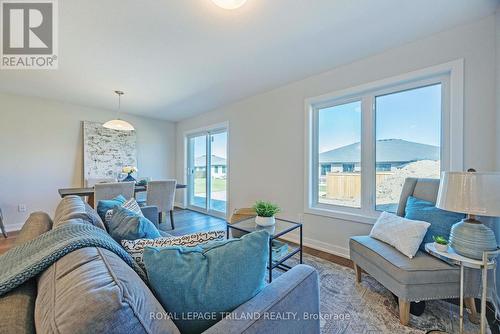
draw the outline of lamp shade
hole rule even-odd
[[[133,131],[134,129],[134,127],[129,123],[125,121],[118,119],[113,119],[115,120],[111,120],[103,124],[103,127],[110,129],[121,131]]]
[[[500,216],[500,173],[490,172],[443,172],[437,198],[436,207],[444,210],[474,215],[487,216]]]

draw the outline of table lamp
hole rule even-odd
[[[489,228],[476,219],[476,216],[500,216],[500,173],[490,172],[476,172],[472,169],[467,172],[443,172],[441,176],[441,180],[437,198],[436,207],[444,210],[463,213],[467,215],[463,220],[453,225],[450,234],[450,246],[459,254],[471,258],[481,260],[483,251],[489,251],[497,249],[497,244],[494,232]]]

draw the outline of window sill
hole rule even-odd
[[[308,214],[332,218],[354,222],[359,223],[373,225],[376,221],[380,213],[375,211],[373,214],[363,213],[358,213],[348,212],[337,210],[324,208],[314,207],[305,207],[305,213]]]

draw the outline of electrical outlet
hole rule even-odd
[[[26,204],[19,204],[18,207],[18,211],[21,213],[23,213],[27,211],[27,209]]]

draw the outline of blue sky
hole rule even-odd
[[[387,95],[376,97],[376,139],[401,139],[421,143],[440,146],[441,112],[441,85],[439,84]],[[360,141],[361,133],[361,102],[358,101],[320,110],[319,115],[319,151],[323,152]]]

